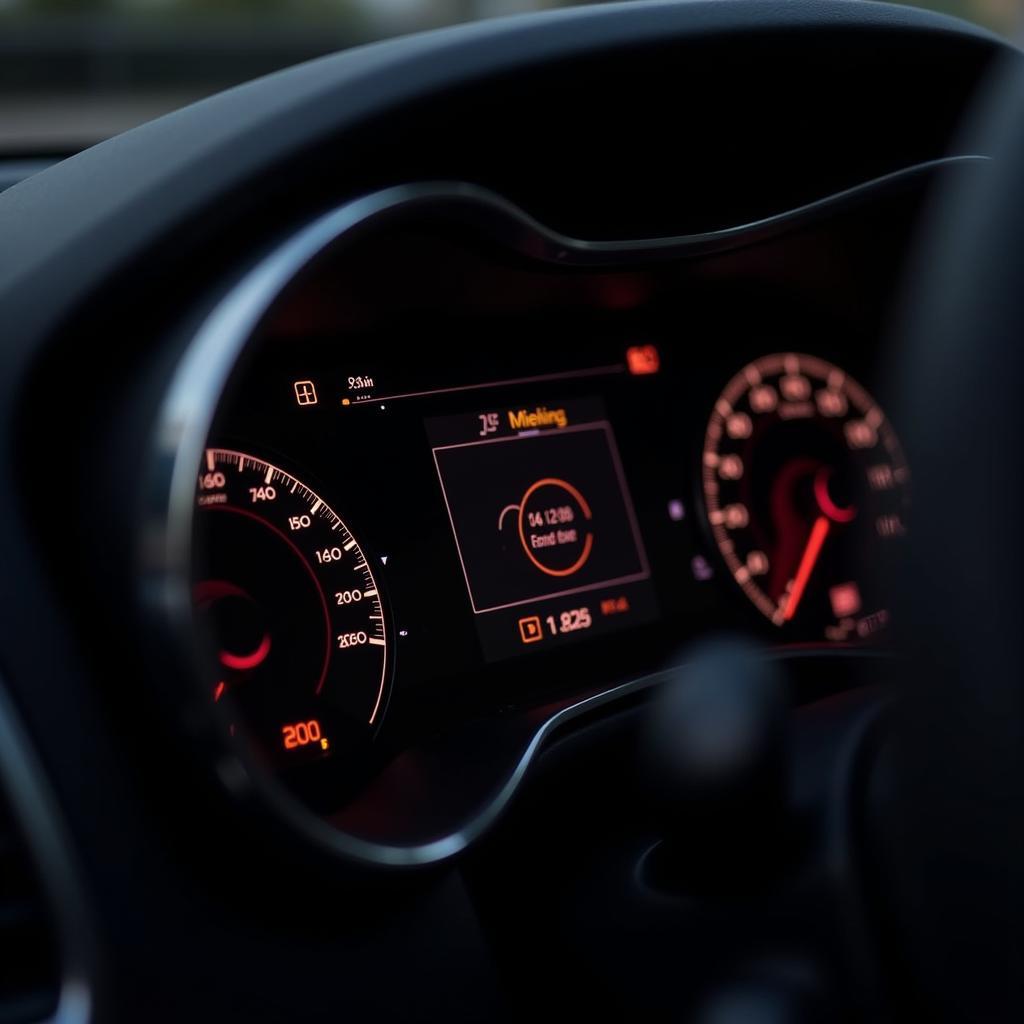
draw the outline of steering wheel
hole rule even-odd
[[[914,271],[898,351],[915,484],[915,525],[911,566],[902,583],[910,665],[908,698],[899,712],[891,765],[891,788],[874,830],[890,904],[917,992],[902,995],[929,1006],[933,1019],[1024,1020],[1024,689],[1021,670],[1022,580],[1020,438],[1024,343],[1024,75],[1002,68],[984,95],[968,131],[992,142],[993,161],[979,173],[958,181],[937,198]]]

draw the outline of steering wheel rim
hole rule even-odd
[[[1024,830],[1024,687],[1021,682],[1021,624],[1024,619],[1024,546],[1017,522],[1021,501],[1017,411],[1024,377],[1024,76],[1017,67],[999,69],[983,94],[967,130],[970,136],[987,139],[995,156],[988,166],[957,179],[935,201],[912,276],[900,338],[898,380],[914,482],[914,510],[910,563],[899,585],[909,669],[893,747],[894,785],[876,838],[885,864],[888,903],[893,907],[914,992],[902,994],[927,1005],[931,1019],[1003,1021],[1024,1019]]]

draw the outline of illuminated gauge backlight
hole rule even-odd
[[[209,448],[198,476],[193,595],[196,612],[211,642],[216,679],[211,699],[226,702],[237,725],[243,727],[270,761],[285,766],[328,758],[363,744],[382,716],[390,667],[390,641],[384,603],[371,560],[341,517],[311,488],[286,471],[260,458],[234,450]]]
[[[840,368],[814,356],[790,353],[765,356],[743,368],[727,385],[712,411],[704,442],[702,475],[708,522],[727,568],[756,607],[775,625],[836,641],[868,638],[888,626],[889,610],[879,584],[879,569],[896,555],[907,527],[909,473],[900,443],[884,412],[865,389]]]

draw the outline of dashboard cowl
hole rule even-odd
[[[530,150],[544,155],[511,198],[566,233],[600,238],[692,233],[755,219],[908,165],[946,155],[950,118],[1005,42],[979,28],[913,8],[832,0],[786,3],[653,0],[568,9],[476,23],[361,47],[279,72],[207,99],[102,143],[8,190],[0,200],[0,301],[9,312],[6,342],[12,356],[58,327],[59,319],[162,240],[197,250],[212,233],[253,216],[272,229],[277,204],[358,194],[394,181],[396,160],[405,179],[449,179],[458,150],[469,145],[480,173],[459,175],[509,194],[502,172],[514,155]],[[580,222],[581,210],[614,185],[648,223],[598,225],[588,233]],[[722,83],[714,111],[698,99],[711,76]],[[765,199],[767,208],[718,210],[726,190],[732,204]],[[888,147],[896,152],[882,165],[864,166],[865,154]],[[672,211],[681,222],[659,231],[649,222]],[[796,47],[814,66],[795,71]],[[841,148],[841,160],[821,158],[833,142]],[[819,88],[808,93],[806,75],[817,77]],[[567,211],[560,221],[550,215],[556,203]],[[750,168],[757,168],[758,188],[750,188]],[[817,176],[811,193],[793,194]],[[761,196],[769,180],[780,195]],[[30,282],[45,282],[43,299]],[[398,120],[382,133],[382,121]]]

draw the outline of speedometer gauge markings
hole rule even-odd
[[[328,756],[378,723],[389,671],[389,638],[380,589],[362,549],[342,518],[311,488],[281,468],[252,455],[228,449],[209,448],[197,482],[196,552],[193,589],[197,615],[213,638],[219,673],[216,700],[229,693],[239,718],[270,759],[286,762]]]
[[[869,569],[887,557],[888,547],[905,533],[908,472],[901,447],[881,408],[847,372],[813,356],[788,353],[767,356],[743,368],[729,383],[715,404],[706,432],[702,464],[703,486],[709,525],[727,567],[756,607],[772,622],[837,641],[869,636],[888,622],[888,612]]]

